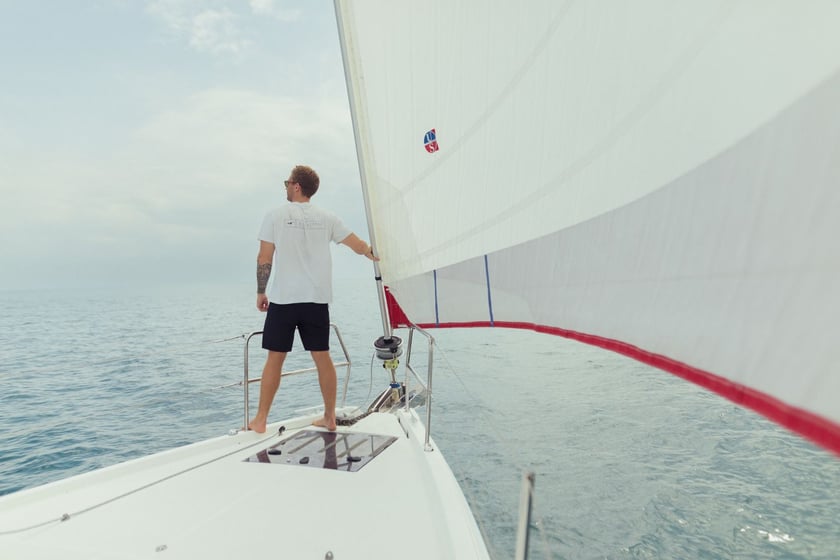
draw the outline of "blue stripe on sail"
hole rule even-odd
[[[439,317],[438,298],[437,281],[437,277],[436,270],[433,270],[434,288],[435,315],[435,323],[438,328],[440,324]]]
[[[487,255],[485,253],[484,258],[487,291],[488,307],[489,311],[490,321],[490,326],[494,326],[494,319],[493,312],[492,299],[490,285],[490,281],[488,259]]]

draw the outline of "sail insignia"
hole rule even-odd
[[[840,19],[840,3],[816,0],[807,10],[792,2],[757,11],[754,3],[626,3],[532,1],[527,5],[495,5],[491,17],[483,1],[426,2],[398,11],[386,0],[338,3],[349,44],[347,69],[361,171],[384,281],[408,320],[421,326],[524,326],[612,348],[634,349],[629,356],[657,356],[656,364],[749,407],[840,454],[840,378],[834,373],[840,358],[840,309],[838,241],[840,237],[840,168],[835,164],[840,145],[836,100],[840,95],[840,37],[832,23]],[[441,130],[446,130],[446,155],[429,158],[436,148]],[[420,130],[426,130],[423,151],[417,145]]]

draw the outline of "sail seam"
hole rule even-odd
[[[486,280],[488,307],[490,322],[490,327],[494,326],[494,318],[492,300],[489,270],[488,257],[485,253],[484,258],[485,272]]]
[[[435,326],[440,327],[438,296],[437,271],[433,269],[434,293],[435,320]]]

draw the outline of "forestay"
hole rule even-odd
[[[840,289],[840,32],[840,2],[829,1],[581,2],[549,0],[517,4],[477,0],[405,2],[356,0],[337,3],[362,171],[383,278],[411,321],[426,325],[489,325],[533,328],[611,348],[678,374],[750,407],[840,453]]]

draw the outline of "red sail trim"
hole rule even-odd
[[[473,322],[430,323],[417,325],[423,328],[444,328],[501,327],[531,330],[575,340],[618,353],[663,370],[714,392],[737,404],[751,409],[794,432],[835,453],[840,455],[840,425],[809,411],[784,403],[776,398],[749,387],[661,355],[647,351],[627,343],[602,337],[559,328],[522,322],[494,321],[493,325],[488,321],[477,321]]]
[[[391,292],[388,286],[384,286],[384,290],[391,328],[409,327],[411,323],[408,319],[405,313]]]

